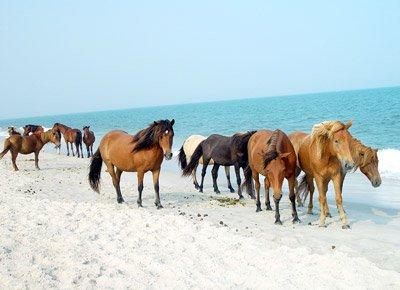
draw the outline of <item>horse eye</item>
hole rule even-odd
[[[337,140],[335,140],[335,143],[338,144],[340,142]]]
[[[165,134],[168,134],[169,131],[167,130],[166,129]]]
[[[363,158],[364,154],[365,153],[360,153],[360,157],[361,155]]]

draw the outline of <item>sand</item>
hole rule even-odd
[[[122,190],[126,203],[118,204],[108,173],[103,171],[101,195],[90,190],[87,180],[89,160],[43,153],[40,162],[41,170],[36,172],[31,156],[19,156],[18,162],[21,172],[12,172],[9,154],[0,163],[0,285],[2,289],[19,288],[124,288],[140,289],[167,288],[171,289],[188,288],[315,288],[400,289],[400,221],[399,204],[400,182],[384,178],[380,189],[373,189],[365,178],[356,172],[347,178],[345,186],[344,203],[351,222],[351,230],[342,230],[331,192],[329,201],[333,218],[327,220],[327,228],[317,227],[318,215],[308,216],[305,208],[299,208],[300,224],[292,225],[286,186],[281,204],[282,226],[274,225],[274,212],[255,212],[255,202],[247,197],[238,203],[234,200],[237,196],[228,192],[222,170],[220,174],[220,195],[213,194],[210,175],[206,177],[205,193],[201,194],[194,189],[189,178],[181,178],[174,158],[161,173],[161,199],[165,209],[157,210],[154,205],[154,195],[150,175],[146,175],[142,209],[136,206],[137,190],[136,176],[127,173],[122,175]]]

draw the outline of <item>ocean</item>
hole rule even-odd
[[[285,96],[198,103],[140,108],[50,116],[0,120],[0,136],[7,136],[7,127],[12,125],[19,128],[26,124],[40,124],[48,128],[56,122],[63,123],[71,127],[81,128],[85,125],[90,125],[96,136],[98,142],[103,135],[112,129],[122,129],[132,134],[145,127],[154,120],[175,118],[176,122],[174,128],[175,132],[174,149],[179,149],[183,141],[189,136],[193,134],[209,135],[215,133],[230,135],[240,131],[255,130],[263,128],[274,129],[278,128],[288,133],[297,130],[309,132],[313,125],[322,121],[338,119],[344,121],[353,120],[353,125],[350,129],[352,135],[363,141],[367,145],[380,149],[380,158],[386,165],[381,171],[388,177],[400,178],[400,87],[383,88]]]

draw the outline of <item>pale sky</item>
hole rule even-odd
[[[26,1],[0,0],[0,119],[8,118],[136,107],[156,105],[305,93],[379,87],[400,85],[400,1],[206,1]]]

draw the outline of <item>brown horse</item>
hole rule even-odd
[[[342,197],[342,189],[345,173],[353,170],[356,165],[353,157],[351,148],[353,138],[347,129],[352,125],[351,121],[345,124],[339,121],[327,121],[314,125],[311,135],[304,138],[299,147],[298,159],[300,168],[305,172],[305,176],[299,188],[304,190],[307,187],[310,191],[310,199],[311,203],[310,207],[312,208],[312,197],[314,189],[313,179],[315,178],[319,194],[320,212],[320,219],[319,224],[321,227],[325,226],[325,221],[326,217],[329,212],[326,199],[326,195],[328,188],[328,183],[332,180],[334,184],[337,208],[343,224],[342,228],[349,228],[347,217],[343,208]]]
[[[76,149],[78,158],[81,157],[83,158],[82,143],[82,134],[80,130],[78,129],[73,129],[65,125],[58,123],[53,124],[53,129],[58,130],[63,136],[66,144],[67,150],[67,156],[71,155],[70,154],[69,149],[69,142],[71,145],[72,156],[76,156],[75,155],[73,148],[73,144],[75,144]]]
[[[16,131],[15,127],[11,126],[12,127],[8,127],[8,130],[9,136],[16,135],[21,135],[21,133],[17,131]]]
[[[84,126],[83,129],[83,143],[85,143],[87,151],[87,155],[89,159],[90,156],[93,156],[93,145],[95,141],[95,136],[93,132],[93,131],[90,130],[90,126]]]
[[[271,210],[269,195],[269,189],[271,185],[274,191],[275,215],[275,224],[282,224],[280,219],[279,204],[282,194],[282,186],[284,178],[288,179],[289,189],[289,196],[292,206],[293,223],[300,221],[298,217],[296,209],[294,188],[295,184],[296,156],[293,146],[286,134],[280,130],[271,131],[267,130],[261,130],[252,135],[248,143],[248,157],[249,163],[245,171],[245,186],[250,194],[252,191],[252,177],[255,182],[257,212],[261,211],[259,174],[265,176],[264,182],[265,190],[265,204],[267,210]]]
[[[90,164],[89,181],[91,187],[94,191],[99,192],[99,186],[102,163],[106,164],[108,171],[111,176],[117,195],[117,202],[120,203],[124,202],[120,188],[120,178],[123,171],[130,172],[137,172],[139,197],[137,201],[138,207],[142,206],[143,179],[146,172],[151,171],[153,175],[154,190],[156,195],[155,204],[159,210],[162,207],[159,194],[159,178],[161,166],[164,156],[168,161],[173,157],[171,152],[174,134],[173,127],[175,120],[160,120],[153,123],[147,128],[140,131],[134,136],[122,131],[112,131],[106,134],[102,139],[98,149],[93,156]]]
[[[369,179],[373,187],[379,187],[381,183],[381,179],[380,174],[378,168],[379,162],[377,154],[377,150],[366,146],[358,139],[352,138],[351,153],[357,167],[359,167],[361,172]],[[289,135],[289,139],[291,140],[296,152],[297,153],[302,141],[309,135],[303,132],[295,132]],[[296,195],[298,204],[301,205],[306,201],[308,190],[303,191],[304,197],[302,202],[300,195],[297,190]],[[312,201],[310,201],[309,206],[308,212],[312,214]],[[296,175],[298,176],[300,171],[300,167]],[[327,216],[330,216],[329,210]]]
[[[16,159],[19,153],[24,154],[28,154],[35,153],[35,168],[40,169],[38,165],[39,158],[38,157],[40,151],[46,143],[51,142],[57,146],[60,142],[60,134],[55,130],[51,129],[45,132],[35,133],[28,136],[13,135],[4,140],[4,150],[0,154],[0,159],[2,159],[7,152],[11,151],[12,162],[14,170],[17,171],[19,170],[16,164]]]
[[[24,129],[23,135],[26,136],[27,136],[31,133],[37,133],[44,132],[44,128],[43,127],[39,125],[35,125],[29,124],[30,125],[26,125],[22,128]]]

